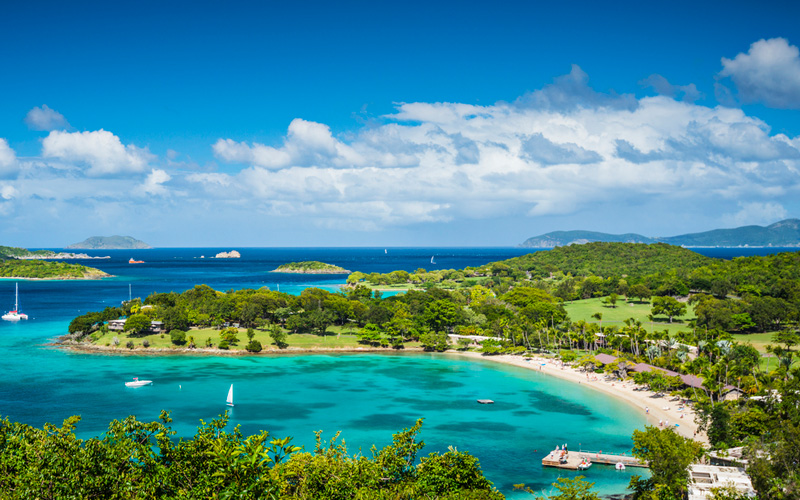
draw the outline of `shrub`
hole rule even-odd
[[[169,332],[170,337],[173,344],[178,345],[184,345],[186,342],[186,332],[176,329]]]
[[[260,352],[262,349],[262,345],[258,340],[252,339],[245,347],[247,351],[255,353]]]
[[[120,342],[119,338],[116,336],[114,336],[112,340],[113,344],[115,347],[119,346]]]
[[[126,343],[126,347],[129,349],[133,349],[134,347],[134,342],[131,340],[130,340]]]
[[[227,340],[223,340],[219,342],[218,347],[219,349],[228,350],[229,348],[229,344]]]
[[[144,339],[142,343],[143,347],[148,348],[150,345],[150,343],[148,339]]]

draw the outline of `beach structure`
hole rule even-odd
[[[630,455],[585,451],[570,451],[557,449],[552,451],[542,459],[542,465],[546,467],[552,467],[571,470],[584,470],[587,468],[585,464],[595,464],[614,465],[621,464],[626,467],[647,467],[647,465],[635,457]]]
[[[688,500],[704,500],[712,497],[712,489],[726,487],[731,487],[738,492],[742,493],[754,499],[756,494],[749,477],[742,468],[736,467],[707,465],[703,464],[691,464],[690,471],[691,480],[688,495]]]

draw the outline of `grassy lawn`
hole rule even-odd
[[[290,348],[313,349],[353,348],[368,347],[358,342],[354,329],[337,326],[329,328],[325,336],[310,334],[288,334],[287,343]],[[133,341],[136,349],[145,349],[142,344],[145,339],[149,341],[151,349],[164,348],[181,348],[172,343],[168,334],[156,334],[139,337],[130,337],[126,334],[121,332],[110,332],[99,337],[95,343],[102,346],[111,346],[115,336],[120,340],[119,349],[126,349],[126,345],[129,340]],[[205,347],[206,339],[210,339],[216,349],[220,339],[220,330],[209,328],[192,328],[186,334],[187,339],[192,336],[198,348]],[[272,342],[267,332],[256,329],[254,339],[260,341],[264,350],[279,350]],[[239,344],[231,347],[231,351],[243,350],[248,342],[246,330],[239,328]],[[420,347],[419,342],[407,342],[406,347]]]
[[[615,307],[610,307],[602,303],[603,298],[593,298],[563,304],[572,321],[583,320],[592,323],[599,323],[592,315],[598,312],[602,314],[602,326],[614,326],[623,327],[624,319],[633,318],[641,322],[643,327],[649,331],[661,331],[667,328],[672,336],[679,331],[691,331],[686,322],[694,317],[693,307],[687,304],[687,312],[685,316],[678,318],[673,318],[673,323],[669,324],[667,317],[656,317],[656,321],[651,324],[648,316],[651,312],[651,303],[627,302],[623,300],[618,300]]]
[[[741,343],[749,343],[761,353],[766,353],[766,346],[769,344],[774,344],[771,339],[775,332],[769,332],[765,333],[743,334],[736,334],[732,335],[733,339]]]

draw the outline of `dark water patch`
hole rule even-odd
[[[370,392],[370,389],[366,388],[356,387],[351,387],[343,389],[346,392],[355,392],[359,393]]]
[[[375,413],[356,419],[350,421],[350,426],[363,429],[398,431],[413,426],[417,419],[421,417],[420,415],[414,415],[407,413]]]
[[[332,402],[318,402],[314,403],[308,403],[304,406],[311,408],[316,409],[323,409],[332,408],[337,406],[337,404]]]
[[[535,415],[539,415],[541,413],[540,412],[532,410],[516,410],[512,412],[512,415],[520,417],[523,417]]]
[[[452,432],[486,432],[490,433],[499,432],[513,432],[517,430],[517,428],[509,424],[498,422],[476,421],[468,421],[466,422],[462,422],[442,424],[433,427],[434,429]]]
[[[543,391],[535,390],[528,390],[528,397],[537,410],[545,412],[570,414],[575,415],[591,416],[592,412],[588,408],[581,404],[567,400]]]

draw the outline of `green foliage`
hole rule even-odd
[[[251,339],[246,346],[245,349],[249,352],[257,353],[261,351],[263,347],[261,343],[257,340]]]
[[[448,335],[443,332],[439,332],[430,330],[420,335],[419,339],[422,346],[426,351],[437,351],[442,352],[448,349]]]
[[[230,348],[229,342],[226,340],[221,340],[218,345],[218,348],[222,350],[229,350]]]
[[[288,346],[287,339],[287,333],[277,325],[273,325],[269,330],[269,334],[275,344],[279,349],[283,349]]]
[[[669,296],[658,296],[653,298],[652,303],[652,315],[664,315],[668,317],[671,324],[674,317],[683,316],[686,312],[686,305],[680,302],[674,298]]]
[[[220,331],[220,335],[221,341],[226,342],[226,346],[231,345],[236,345],[239,341],[237,336],[238,332],[238,329],[234,327],[227,327]]]
[[[142,314],[134,314],[129,317],[125,322],[124,326],[124,330],[133,334],[138,334],[149,331],[151,325],[151,321],[146,315]]]
[[[169,334],[172,343],[176,345],[184,345],[186,342],[186,332],[179,330],[172,330]]]
[[[585,476],[579,475],[573,479],[565,478],[559,478],[557,483],[553,483],[553,486],[559,491],[558,495],[551,497],[554,500],[600,500],[599,495],[591,490],[594,486],[594,482],[585,481]]]
[[[635,430],[633,434],[633,455],[649,464],[651,475],[649,479],[643,480],[638,476],[633,476],[629,487],[634,490],[634,499],[644,498],[648,499],[683,498],[687,490],[690,478],[688,470],[689,465],[701,457],[703,453],[701,443],[680,436],[671,429],[660,429],[656,427],[646,426],[644,431]]]

